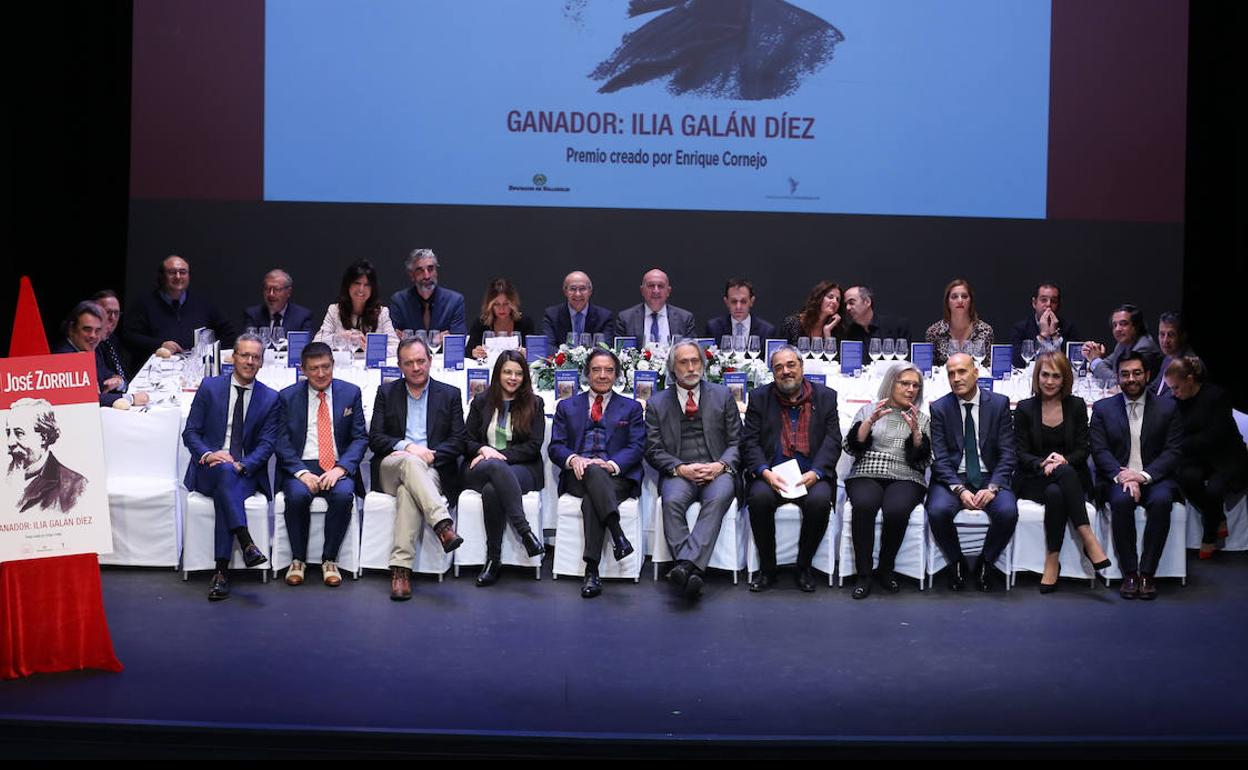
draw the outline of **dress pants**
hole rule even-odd
[[[412,568],[415,556],[414,542],[422,519],[432,527],[444,520],[450,519],[447,503],[441,492],[441,481],[437,471],[415,455],[396,450],[381,460],[379,479],[384,493],[396,495],[396,513],[390,566]]]
[[[355,495],[355,485],[352,478],[344,476],[329,490],[313,494],[299,478],[288,478],[283,487],[286,501],[284,517],[289,537],[293,559],[306,563],[311,516],[310,510],[314,496],[322,496],[326,498],[328,506],[324,524],[324,544],[321,556],[322,561],[337,561],[339,549],[348,531]],[[304,464],[308,471],[317,476],[323,473],[318,460],[305,460]]]
[[[522,496],[535,488],[532,474],[527,467],[509,464],[504,460],[491,459],[479,462],[476,466],[465,471],[463,478],[464,487],[480,493],[482,497],[483,519],[487,543],[486,547],[487,559],[496,560],[501,558],[502,539],[506,523],[510,522],[517,534],[522,535],[532,529],[524,514]]]
[[[886,575],[894,570],[896,557],[899,551],[914,508],[922,502],[926,489],[919,483],[907,480],[864,477],[856,477],[846,481],[846,492],[852,508],[851,532],[854,546],[856,575],[871,576],[875,534],[874,530],[876,516],[882,512],[881,537],[878,566],[880,573]]]
[[[736,495],[734,476],[724,473],[711,482],[700,486],[679,477],[664,478],[661,483],[662,511],[666,539],[675,560],[693,562],[701,571],[706,569],[715,545],[724,515]],[[694,501],[700,501],[701,509],[692,531],[688,527],[685,515],[688,508]]]
[[[961,501],[944,484],[932,484],[929,488],[927,507],[929,526],[934,539],[949,563],[953,565],[963,558],[953,517],[962,509]],[[1011,539],[1018,521],[1017,500],[1011,489],[1001,488],[984,511],[989,516],[990,522],[983,545],[981,557],[986,564],[993,566]]]
[[[778,507],[787,503],[795,503],[801,510],[801,520],[797,560],[798,567],[810,568],[816,551],[826,532],[830,516],[833,488],[827,480],[820,480],[810,487],[804,497],[792,500],[782,497],[765,481],[760,478],[751,483],[747,499],[750,525],[759,554],[760,570],[765,573],[775,572],[777,566],[775,524],[775,513]]]
[[[620,529],[618,512],[619,502],[636,495],[635,483],[624,476],[612,476],[606,468],[598,465],[591,465],[586,468],[582,479],[577,480],[571,471],[565,471],[565,490],[568,494],[582,498],[581,508],[584,528],[583,560],[588,563],[597,564],[600,560],[606,531]]]
[[[1050,476],[1029,476],[1021,482],[1015,482],[1018,496],[1042,504],[1044,508],[1044,526],[1047,552],[1054,553],[1061,551],[1068,522],[1077,528],[1089,524],[1085,502],[1084,490],[1077,472],[1067,463],[1054,468]]]
[[[245,502],[258,488],[258,480],[238,472],[231,463],[219,463],[198,474],[196,491],[213,499],[215,511],[214,544],[216,561],[231,559],[233,530],[247,527]],[[267,473],[267,467],[260,471]]]
[[[1230,477],[1202,463],[1191,463],[1180,466],[1177,477],[1182,492],[1201,515],[1203,524],[1202,543],[1215,543],[1221,523],[1226,520],[1225,505],[1227,496],[1233,491]]]
[[[1111,523],[1113,540],[1123,574],[1138,572],[1150,575],[1155,574],[1169,533],[1171,521],[1171,507],[1174,500],[1174,488],[1169,481],[1141,486],[1141,498],[1138,504],[1116,483],[1108,488],[1107,501],[1111,511]],[[1135,509],[1137,505],[1144,507],[1146,520],[1143,538],[1143,551],[1137,555],[1137,532],[1135,522]]]

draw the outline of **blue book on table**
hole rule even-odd
[[[926,375],[931,373],[934,367],[934,344],[930,343],[920,343],[916,342],[911,344],[911,361],[922,373]]]
[[[291,331],[287,333],[287,357],[288,367],[297,367],[300,361],[303,350],[310,341],[311,333],[306,331]]]
[[[464,370],[466,335],[454,335],[447,334],[443,339],[443,369],[450,370]]]
[[[626,348],[639,348],[637,337],[629,336],[618,336],[614,338],[614,346],[617,353]]]
[[[399,379],[403,376],[400,367],[380,366],[381,382],[384,384]]]
[[[543,359],[547,356],[549,340],[543,335],[533,334],[526,338],[526,359],[530,363]]]
[[[470,401],[478,394],[485,391],[488,386],[490,373],[488,369],[484,368],[469,368],[467,371],[467,399]]]
[[[827,376],[824,374],[817,374],[809,373],[804,375],[805,379],[809,381],[814,385],[822,386],[826,387]]]
[[[579,383],[580,373],[574,369],[572,370],[555,370],[555,386],[556,400],[561,400],[576,395],[579,391]]]
[[[366,337],[365,356],[366,368],[377,368],[383,365],[387,357],[388,351],[388,335],[384,333],[368,333]]]
[[[856,370],[862,368],[862,363],[863,341],[857,341],[843,340],[840,346],[840,361],[842,374],[851,374]]]
[[[991,346],[991,371],[993,379],[1004,379],[1012,372],[1013,344],[995,344]]]

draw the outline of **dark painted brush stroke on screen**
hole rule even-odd
[[[669,76],[668,90],[675,95],[690,93],[710,97],[752,100],[776,99],[795,92],[803,80],[830,62],[836,45],[845,39],[841,32],[823,19],[781,0],[631,0],[628,13],[632,17],[661,10],[665,11],[623,38],[619,47],[591,73],[591,79],[608,81],[599,88],[599,93],[609,93]]]

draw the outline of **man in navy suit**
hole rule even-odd
[[[743,278],[730,278],[725,285],[724,302],[729,314],[711,319],[707,322],[705,336],[710,337],[718,344],[724,336],[743,337],[747,340],[752,336],[757,336],[761,342],[775,337],[775,326],[769,322],[751,314],[756,297],[751,282]]]
[[[90,352],[94,354],[98,386],[100,390],[99,402],[103,406],[111,406],[120,399],[139,406],[146,404],[150,398],[143,392],[126,393],[124,376],[103,353],[100,346],[104,335],[103,330],[107,324],[102,307],[91,301],[82,301],[75,306],[65,322],[65,338],[52,347],[51,353]]]
[[[183,440],[191,456],[184,483],[187,489],[213,498],[216,514],[215,537],[216,572],[212,578],[209,600],[227,599],[230,590],[227,574],[231,553],[231,542],[235,537],[243,551],[244,563],[250,568],[266,562],[267,558],[253,542],[248,530],[244,506],[245,500],[258,490],[271,500],[272,490],[268,474],[268,461],[274,450],[281,421],[282,408],[279,394],[255,379],[263,359],[263,345],[254,334],[242,334],[236,342],[233,354],[235,373],[204,379],[194,398],[183,435]]]
[[[311,342],[302,350],[301,363],[307,382],[294,384],[280,392],[286,418],[277,441],[279,487],[285,492],[285,519],[293,557],[285,579],[288,585],[302,585],[306,566],[311,506],[314,496],[325,495],[328,505],[324,526],[324,544],[321,556],[323,582],[332,588],[341,584],[341,576],[337,567],[338,552],[348,529],[355,496],[365,491],[358,470],[368,444],[360,390],[355,384],[333,379],[334,364],[332,350],[324,342]]]
[[[612,311],[589,303],[593,292],[593,285],[588,275],[580,271],[575,271],[565,276],[562,289],[567,301],[563,303],[546,308],[542,324],[543,332],[548,340],[549,350],[554,351],[561,344],[567,342],[569,334],[605,334],[609,345],[615,330],[615,317]]]
[[[446,500],[454,496],[460,458],[467,444],[461,390],[429,377],[432,356],[427,343],[418,337],[408,337],[399,344],[397,354],[403,377],[378,388],[374,404],[369,435],[369,444],[375,456],[372,464],[373,488],[397,496],[394,539],[390,562],[392,575],[391,600],[400,601],[411,599],[410,575],[415,555],[413,544],[422,520],[431,527],[448,554],[464,542],[455,532]]]
[[[618,516],[619,501],[637,496],[643,473],[641,464],[645,440],[643,410],[637,401],[612,392],[620,369],[618,358],[611,350],[596,348],[590,353],[585,365],[591,390],[560,401],[556,409],[548,452],[551,461],[561,470],[557,491],[581,497],[585,533],[583,555],[586,571],[581,594],[585,598],[592,598],[602,593],[598,568],[605,534],[610,531],[614,558],[619,561],[635,550],[623,533]]]
[[[420,329],[466,335],[465,302],[462,294],[438,285],[438,258],[431,249],[414,249],[407,258],[405,266],[413,285],[392,295],[389,305],[391,321],[397,330],[415,330]]]
[[[1117,363],[1120,394],[1095,402],[1089,427],[1089,438],[1100,496],[1110,506],[1113,538],[1124,576],[1120,594],[1125,598],[1155,599],[1156,594],[1154,577],[1170,528],[1171,504],[1179,498],[1179,489],[1175,479],[1183,443],[1183,428],[1174,399],[1153,396],[1147,387],[1150,377],[1144,356],[1134,350],[1119,356]],[[1135,516],[1136,505],[1144,507],[1146,519],[1142,553],[1137,554]]]
[[[927,507],[931,532],[950,565],[950,588],[962,590],[967,570],[954,523],[954,516],[962,509],[984,511],[991,519],[974,575],[979,591],[990,591],[994,564],[1011,539],[1018,519],[1017,500],[1010,487],[1016,463],[1013,426],[1008,397],[978,388],[978,369],[969,355],[957,354],[947,359],[946,368],[952,392],[931,404],[931,427],[934,458]]]
[[[313,316],[309,309],[289,301],[293,293],[293,279],[285,270],[273,269],[265,275],[263,285],[263,303],[246,308],[244,315],[244,328],[281,328],[287,331],[313,331]]]
[[[644,274],[640,289],[644,301],[619,312],[616,322],[616,336],[629,336],[637,338],[639,347],[643,347],[648,343],[657,343],[666,345],[670,337],[691,338],[696,336],[695,319],[691,312],[668,303],[672,288],[666,272],[656,268]]]
[[[1060,312],[1061,298],[1061,290],[1055,283],[1045,282],[1037,286],[1032,301],[1033,313],[1012,325],[1010,341],[1013,347],[1013,365],[1018,368],[1025,368],[1026,362],[1022,356],[1022,343],[1027,340],[1034,340],[1037,353],[1053,350],[1065,353],[1065,343],[1069,341],[1080,341],[1079,333],[1069,319],[1056,315]]]

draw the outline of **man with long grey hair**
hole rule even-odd
[[[464,295],[439,285],[438,280],[439,259],[432,249],[418,248],[410,252],[405,261],[405,268],[412,283],[412,287],[397,292],[391,297],[389,305],[391,321],[396,329],[426,330],[432,332],[467,333]]]

